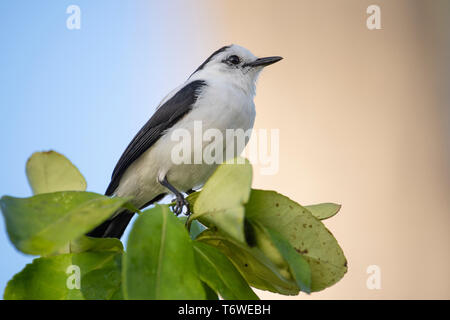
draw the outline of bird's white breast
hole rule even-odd
[[[173,141],[172,134],[175,130],[184,129],[190,132],[191,137],[194,137],[194,128],[195,122],[201,121],[203,132],[209,129],[217,129],[222,132],[222,138],[226,138],[226,129],[241,129],[245,131],[253,127],[255,116],[255,107],[253,101],[253,94],[239,87],[224,81],[211,80],[207,82],[207,86],[203,87],[191,111],[189,112],[171,128],[149,149],[130,166],[125,173],[116,192],[117,196],[130,196],[135,198],[135,205],[141,206],[161,193],[167,193],[167,190],[158,183],[157,179],[166,176],[169,182],[180,191],[184,191],[203,185],[215,169],[217,164],[210,165],[206,164],[174,164],[171,154],[173,149],[180,141]],[[203,149],[212,141],[203,141],[201,148]],[[193,144],[192,153],[198,152]],[[222,141],[224,147],[227,141]],[[244,150],[238,150],[239,154]]]

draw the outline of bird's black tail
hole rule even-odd
[[[133,216],[135,212],[127,211],[123,211],[112,218],[107,220],[85,235],[92,237],[101,238],[115,238],[120,239]]]
[[[107,220],[86,234],[87,236],[99,238],[115,238],[120,239],[129,223],[135,213],[131,211],[125,210],[115,215],[111,218]],[[167,194],[160,194],[147,203],[143,206],[139,208],[140,210],[162,199]]]

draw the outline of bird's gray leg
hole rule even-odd
[[[163,177],[165,178],[163,180],[159,180],[159,183],[165,187],[173,193],[176,197],[176,203],[174,207],[174,212],[177,216],[182,213],[183,209],[183,207],[186,207],[187,211],[186,210],[186,215],[190,215],[189,205],[188,201],[184,198],[183,194],[180,192],[173,186],[168,182],[167,177]]]

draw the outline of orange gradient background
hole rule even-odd
[[[263,72],[258,84],[256,100],[257,114],[255,128],[280,128],[280,171],[274,176],[261,176],[256,165],[253,187],[265,189],[274,189],[303,204],[332,201],[343,204],[341,212],[325,223],[339,241],[348,259],[349,271],[338,284],[322,292],[290,298],[382,299],[450,298],[450,162],[449,89],[450,1],[332,1],[240,1],[234,0],[211,3],[200,1],[200,6],[207,6],[207,12],[197,20],[200,25],[215,16],[217,41],[205,44],[208,53],[227,43],[236,43],[248,48],[258,56],[281,55],[285,59]],[[381,30],[368,30],[366,8],[374,3],[381,7]],[[381,270],[381,290],[369,290],[366,285],[368,275],[366,271],[369,265],[378,265]],[[283,299],[287,297],[259,291],[260,298]]]

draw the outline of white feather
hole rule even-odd
[[[219,54],[201,69],[190,77],[188,81],[167,95],[158,107],[169,99],[184,86],[190,82],[197,80],[204,80],[207,85],[202,88],[192,110],[188,113],[171,128],[150,148],[129,166],[123,175],[115,192],[116,196],[132,197],[136,206],[140,207],[159,194],[169,192],[157,181],[167,176],[168,181],[178,190],[183,192],[195,187],[203,185],[218,165],[198,164],[174,164],[171,158],[171,152],[177,143],[170,138],[173,131],[182,128],[189,130],[193,138],[194,131],[194,121],[202,120],[203,132],[208,129],[213,128],[220,130],[225,138],[225,129],[241,129],[245,131],[253,127],[255,116],[255,106],[253,100],[255,93],[256,80],[262,68],[255,68],[244,72],[239,69],[231,68],[222,62],[227,56],[234,54],[240,57],[245,61],[252,61],[257,58],[246,49],[236,45],[232,46]],[[201,145],[203,149],[210,142],[205,142]],[[239,154],[244,150],[238,150]],[[224,140],[222,145],[226,145]],[[196,152],[193,148],[192,153]]]

